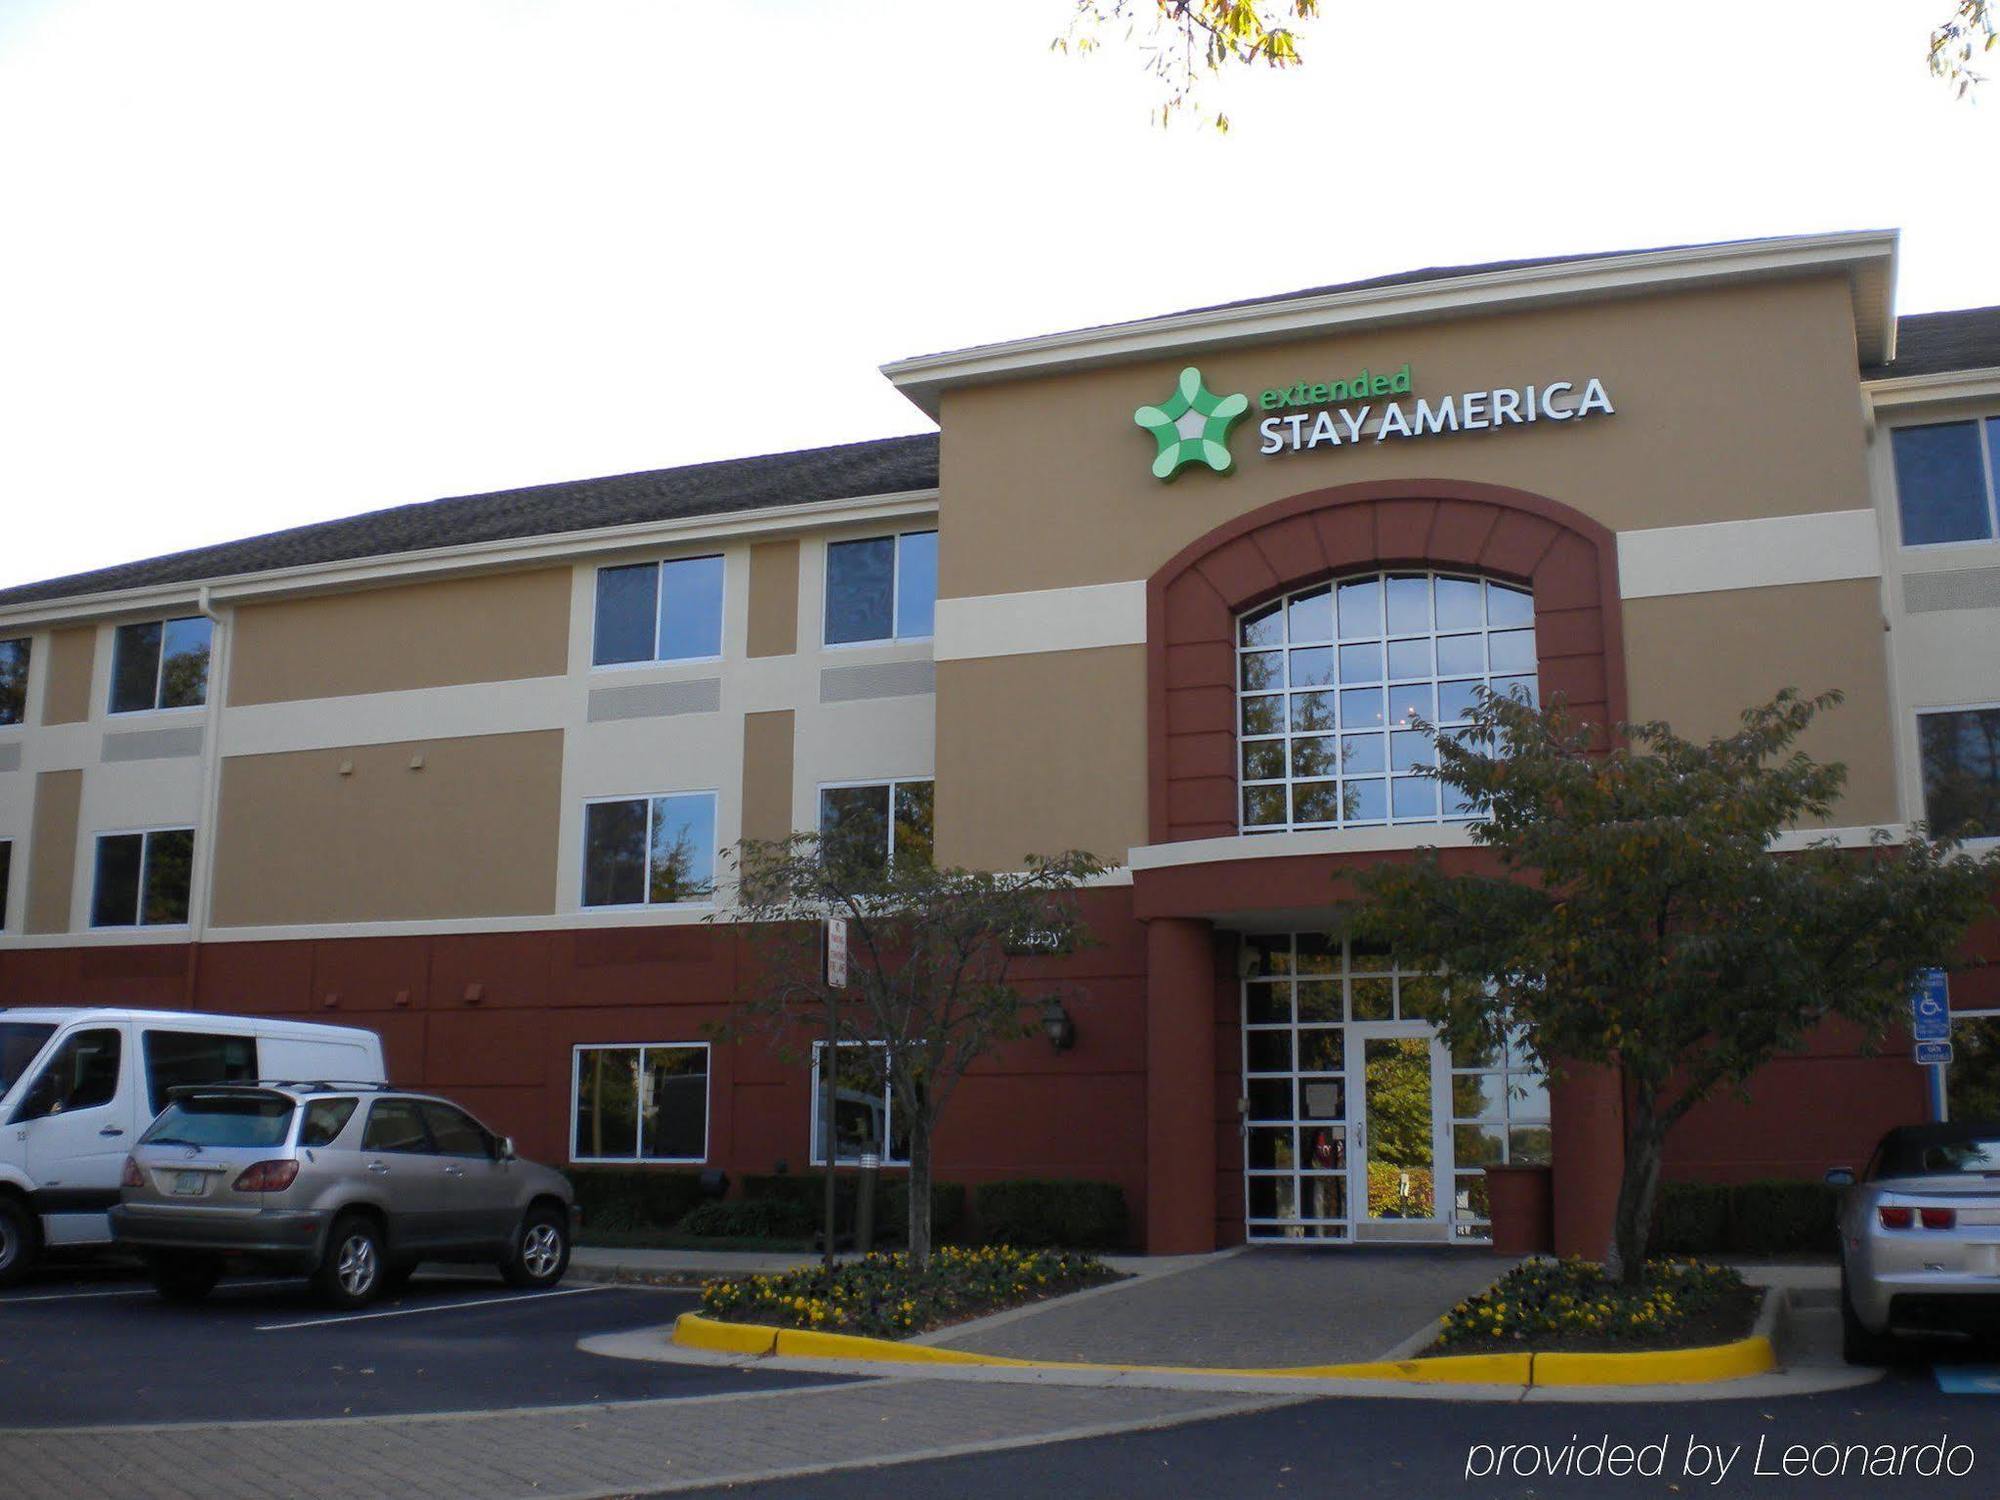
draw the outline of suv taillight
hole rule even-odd
[[[144,1187],[144,1179],[134,1157],[128,1155],[125,1160],[121,1176],[122,1187],[139,1188]]]
[[[1927,1207],[1920,1209],[1920,1222],[1925,1229],[1953,1229],[1956,1223],[1956,1214],[1954,1209],[1948,1208]]]
[[[1915,1212],[1911,1207],[1893,1206],[1881,1206],[1878,1211],[1880,1224],[1886,1229],[1907,1229],[1912,1227],[1915,1217]]]
[[[254,1164],[243,1171],[233,1183],[234,1190],[240,1192],[277,1192],[289,1188],[298,1175],[299,1165],[295,1159],[275,1159]]]

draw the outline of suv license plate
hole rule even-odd
[[[182,1171],[176,1173],[173,1189],[175,1195],[197,1196],[203,1192],[206,1174],[198,1171]]]

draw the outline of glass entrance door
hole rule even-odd
[[[1448,1203],[1440,1203],[1438,1186],[1452,1184],[1448,1055],[1430,1024],[1419,1022],[1352,1023],[1347,1029],[1347,1074],[1352,1084],[1348,1194],[1359,1240],[1437,1240],[1445,1237]]]

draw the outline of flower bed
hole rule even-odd
[[[1509,1272],[1485,1292],[1462,1301],[1446,1314],[1433,1354],[1536,1351],[1628,1351],[1693,1347],[1728,1342],[1747,1336],[1756,1318],[1759,1296],[1734,1269],[1692,1261],[1648,1261],[1640,1287],[1630,1290],[1605,1279],[1602,1265],[1572,1257],[1558,1262],[1529,1261]]]
[[[875,1254],[827,1269],[817,1267],[776,1274],[710,1280],[703,1285],[701,1313],[717,1319],[880,1337],[897,1338],[1117,1279],[1117,1275],[1094,1257],[1070,1252],[994,1246],[975,1248],[944,1246],[934,1249],[927,1268],[913,1269],[906,1254]]]

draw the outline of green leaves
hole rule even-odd
[[[1318,19],[1321,0],[1076,0],[1070,29],[1051,44],[1056,51],[1085,53],[1098,47],[1097,34],[1113,24],[1123,24],[1125,40],[1138,46],[1147,70],[1163,80],[1167,95],[1153,116],[1163,126],[1192,105],[1198,118],[1205,113],[1195,101],[1202,73],[1217,75],[1261,62],[1271,68],[1290,68],[1302,63],[1295,29],[1282,23]],[[1210,122],[1219,133],[1228,132],[1228,115],[1217,112]]]

